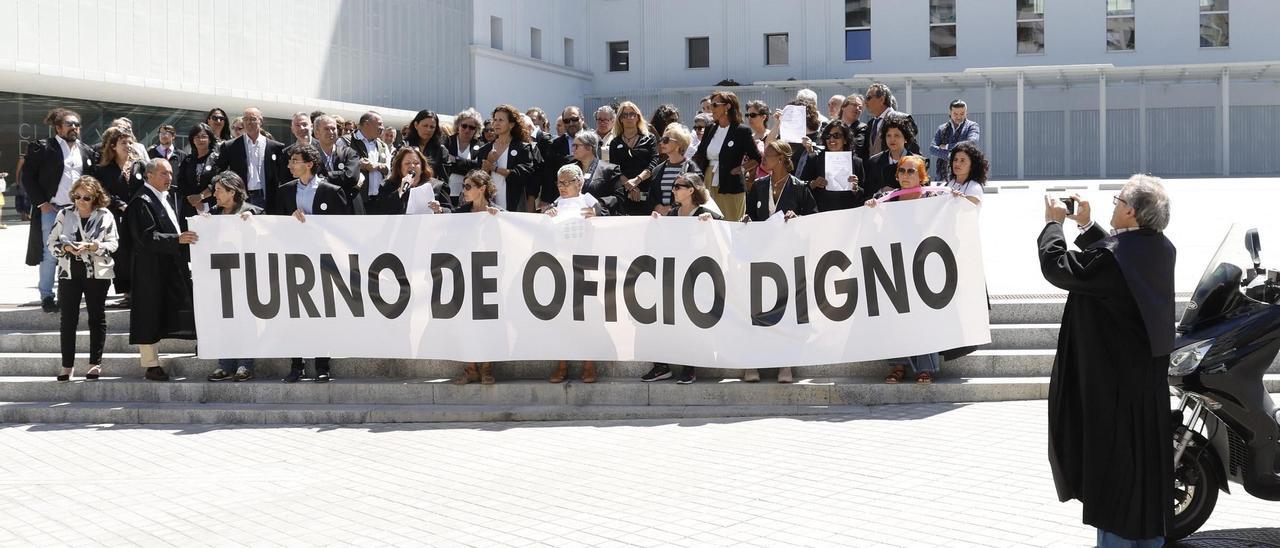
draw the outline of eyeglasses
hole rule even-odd
[[[74,195],[69,196],[74,200],[89,202],[93,201],[94,197],[95,196],[89,195],[72,194]]]
[[[1119,198],[1119,195],[1114,195],[1113,198],[1113,205],[1117,205],[1121,203],[1123,203],[1127,206],[1129,205],[1126,200]]]
[[[633,112],[622,113],[621,116],[623,118],[639,118],[640,114]]]
[[[563,188],[565,187],[569,187],[576,184],[580,184],[580,182],[575,180],[563,181],[557,180],[557,187]]]
[[[706,127],[704,126],[699,125],[695,125],[694,128],[695,131],[702,131],[706,129]]]
[[[691,189],[695,187],[691,184],[683,183],[679,183],[681,184],[675,184],[671,187],[674,189],[681,189],[679,188],[687,189]]]
[[[597,117],[595,120],[599,123],[604,123],[611,122],[612,120],[608,118],[603,118]]]
[[[571,117],[569,118],[563,118],[563,122],[567,124],[577,123],[581,121],[581,117]]]
[[[745,116],[749,118],[753,118],[762,117],[766,115],[764,113],[752,112],[748,112]]]
[[[460,129],[472,131],[479,129],[479,126],[472,124],[460,124],[459,127]]]
[[[896,171],[897,174],[907,174],[916,173],[916,170],[911,168],[899,167]]]
[[[82,126],[81,122],[72,120],[67,120],[62,122],[62,125],[66,127],[80,127]]]

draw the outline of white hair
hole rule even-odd
[[[818,98],[817,93],[811,89],[805,88],[798,91],[795,96],[795,99],[801,101],[808,101],[817,106]]]
[[[607,105],[603,105],[596,110],[595,114],[605,113],[609,115],[610,118],[614,118],[616,115],[614,110],[611,106]]]
[[[1170,216],[1170,203],[1160,178],[1144,174],[1136,174],[1131,177],[1120,192],[1120,199],[1134,209],[1136,220],[1139,226],[1157,231],[1163,231],[1167,226]]]
[[[570,163],[559,168],[557,172],[557,178],[567,174],[573,178],[577,183],[582,183],[584,179],[584,173],[578,165],[577,163]]]

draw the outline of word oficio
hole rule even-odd
[[[586,321],[588,307],[603,306],[604,322],[618,322],[621,309],[635,323],[675,325],[679,311],[696,327],[707,330],[722,321],[728,289],[724,267],[711,257],[699,256],[678,272],[676,258],[641,255],[624,265],[617,256],[571,255],[566,264],[553,254],[539,250],[523,263],[519,277],[523,303],[533,317],[543,321],[553,320],[569,309],[574,321]],[[412,300],[414,287],[402,260],[393,253],[378,254],[364,270],[359,254],[348,254],[342,268],[333,254],[320,254],[318,261],[305,254],[217,253],[210,255],[211,268],[219,272],[222,318],[235,317],[234,271],[242,271],[248,309],[258,319],[273,319],[286,307],[289,318],[336,318],[339,297],[352,317],[365,317],[365,293],[377,313],[390,320],[403,314]],[[777,326],[793,301],[797,324],[808,324],[810,291],[820,313],[831,321],[845,321],[855,313],[859,300],[859,277],[847,274],[854,262],[841,250],[831,250],[820,256],[811,270],[804,256],[794,258],[790,275],[781,263],[752,261],[747,267],[752,326]],[[868,317],[881,315],[880,295],[884,295],[898,314],[910,313],[909,293],[912,288],[926,306],[937,310],[949,305],[958,287],[956,255],[941,237],[928,237],[915,248],[908,269],[901,243],[890,244],[888,265],[871,246],[859,248],[862,286]],[[462,313],[465,301],[470,302],[470,320],[499,320],[499,305],[486,302],[486,296],[498,292],[499,255],[493,251],[471,252],[466,269],[458,255],[432,252],[429,259],[430,313],[434,319],[453,319]],[[923,267],[931,255],[940,259],[944,271],[939,289],[934,291]],[[711,286],[711,303],[704,310],[695,303],[695,290],[700,282]],[[550,288],[537,289],[535,282],[540,274],[550,277]],[[773,303],[763,302],[766,283],[775,288]],[[383,284],[380,277],[387,272],[396,283]],[[834,296],[828,294],[828,282],[833,277]]]

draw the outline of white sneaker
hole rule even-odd
[[[790,367],[784,367],[779,369],[778,376],[778,383],[794,383],[792,368]]]
[[[752,383],[760,381],[760,377],[758,369],[745,369],[743,375],[743,381]]]

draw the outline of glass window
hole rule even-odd
[[[871,0],[846,0],[845,5],[846,9],[845,18],[845,60],[850,61],[871,60]]]
[[[566,67],[574,67],[574,39],[566,37],[564,40],[564,63]]]
[[[957,56],[956,38],[957,34],[956,15],[956,0],[930,0],[930,57],[953,57]]]
[[[542,59],[542,33],[540,29],[536,28],[530,28],[530,56],[535,59]]]
[[[687,68],[709,68],[709,37],[692,37],[687,39]]]
[[[766,50],[766,65],[787,65],[789,62],[789,35],[785,33],[765,34]]]
[[[1136,47],[1136,21],[1134,5],[1135,0],[1106,0],[1107,9],[1106,30],[1106,43],[1108,51],[1133,51]]]
[[[1016,33],[1018,54],[1037,54],[1044,53],[1044,0],[1016,0],[1016,6],[1017,28]]]
[[[498,50],[503,50],[503,32],[502,19],[495,16],[490,16],[491,32],[491,48]]]
[[[629,42],[626,41],[608,42],[609,72],[624,72],[629,71]]]
[[[1200,47],[1204,48],[1213,47],[1229,47],[1229,0],[1200,0]]]

